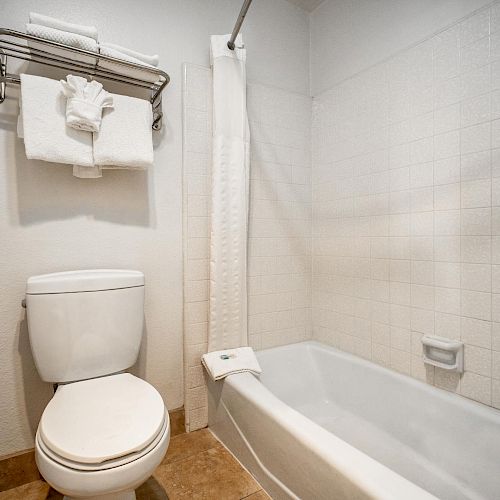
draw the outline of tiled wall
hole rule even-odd
[[[256,84],[248,84],[248,112],[251,132],[250,209],[249,236],[249,342],[255,349],[266,348],[308,339],[311,335],[311,170],[310,162],[311,98],[270,87]]]
[[[446,389],[500,408],[500,8],[498,4],[475,14],[426,41],[342,83],[313,99],[313,337]],[[465,344],[465,372],[462,377],[422,365],[420,339],[424,333],[462,340]]]
[[[251,133],[251,147],[248,293],[249,297],[249,342],[255,349],[304,340],[311,337],[311,169],[310,162],[311,98],[258,84],[248,84],[248,110]],[[185,238],[184,275],[184,345],[186,425],[189,431],[205,426],[207,422],[207,395],[200,359],[207,347],[209,248],[211,114],[211,74],[208,68],[186,64],[184,76],[184,227]]]
[[[208,328],[209,250],[211,143],[211,100],[210,96],[211,80],[211,73],[208,68],[192,65],[184,65],[183,97],[183,188],[184,208],[183,213],[184,237],[184,399],[187,431],[206,426],[207,419],[207,401],[203,370],[200,361],[201,355],[206,352]]]

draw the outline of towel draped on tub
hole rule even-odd
[[[238,373],[249,372],[258,376],[262,371],[252,347],[239,347],[241,348],[229,349],[207,353],[202,356],[202,362],[210,376],[215,381],[222,379],[230,375]]]

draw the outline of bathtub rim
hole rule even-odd
[[[341,473],[349,481],[366,494],[368,498],[400,500],[402,498],[409,500],[438,500],[435,496],[336,436],[282,401],[275,395],[255,376],[249,373],[242,373],[233,375],[214,384],[226,384],[252,405],[256,405],[263,414],[274,420],[277,424],[290,430],[301,444],[308,447],[322,460]],[[240,436],[245,440],[245,444],[253,456],[259,457],[239,427],[238,422],[226,404],[221,396],[223,407],[233,421]],[[262,471],[271,480],[266,470],[261,467]],[[225,443],[230,450],[231,445]]]
[[[262,352],[262,354],[292,348],[303,347],[332,352],[337,356],[356,364],[367,367],[379,373],[388,375],[414,387],[421,390],[427,394],[437,396],[454,405],[470,409],[473,413],[478,414],[485,418],[498,422],[500,418],[500,409],[491,406],[477,401],[457,393],[433,385],[411,376],[350,353],[316,340],[307,340],[304,341],[282,345],[256,351],[257,359]]]

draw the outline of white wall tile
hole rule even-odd
[[[461,394],[465,396],[485,404],[491,405],[491,389],[492,385],[491,378],[471,372],[465,372],[461,381]]]
[[[255,349],[304,340],[311,337],[311,182],[310,147],[311,99],[274,88],[251,83],[248,87],[248,108],[251,127],[251,145],[249,251],[249,342]],[[207,397],[200,357],[207,349],[208,313],[209,242],[210,173],[209,146],[211,134],[210,69],[188,64],[184,104],[184,219],[185,239],[184,301],[185,407],[189,431],[205,426],[207,422]],[[374,181],[375,190],[386,190],[382,175]],[[349,185],[344,184],[338,194],[342,195]]]
[[[462,47],[466,46],[488,35],[489,33],[490,14],[488,9],[469,17],[460,24],[460,43]]]
[[[490,180],[491,174],[491,154],[489,150],[477,153],[473,153],[461,156],[461,177],[462,181],[468,181],[482,179]]]
[[[342,83],[340,87],[313,98],[313,201],[314,205],[312,259],[320,258],[320,274],[313,276],[312,285],[313,292],[326,290],[327,285],[335,289],[335,299],[326,293],[314,293],[313,303],[320,303],[326,319],[330,311],[343,311],[327,320],[329,330],[342,329],[342,339],[332,340],[341,348],[369,355],[367,347],[355,347],[356,338],[371,343],[372,361],[481,402],[500,406],[500,331],[500,6],[497,2],[491,9],[485,8],[434,37],[431,43],[426,43],[402,53],[383,65],[389,69],[383,82],[387,91],[376,110],[367,108],[365,94],[372,86],[368,70]],[[421,361],[421,335],[433,334],[464,341],[466,371],[463,376],[426,368]],[[361,321],[357,321],[353,301],[361,298],[373,304]],[[376,164],[377,178],[369,177],[373,172],[369,158],[377,153],[380,160]],[[339,266],[339,256],[350,266]],[[371,142],[368,137],[379,137],[380,143]],[[319,308],[314,307],[313,322]],[[337,200],[346,200],[340,208]]]

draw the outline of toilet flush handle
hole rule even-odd
[[[21,303],[22,307],[26,309],[26,299],[22,299]]]

